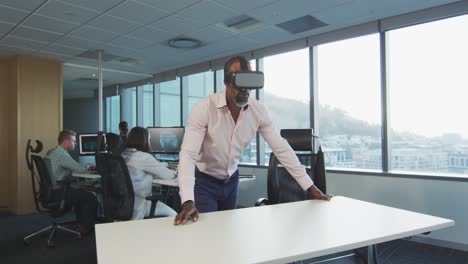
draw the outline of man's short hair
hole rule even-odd
[[[74,130],[64,129],[59,133],[58,140],[58,144],[62,144],[64,140],[70,139],[72,136],[76,136],[76,132],[72,131]]]
[[[245,57],[241,56],[235,56],[231,58],[224,64],[224,80],[225,82],[228,78],[229,70],[234,63],[238,62],[242,65],[243,64],[249,66],[250,64],[248,60]]]
[[[119,129],[128,129],[128,123],[125,121],[123,121],[119,123]]]

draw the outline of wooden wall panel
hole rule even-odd
[[[8,128],[9,120],[9,100],[8,91],[10,87],[10,65],[8,59],[1,59],[0,62],[0,122],[0,140],[0,150],[0,211],[3,211],[7,209],[9,204],[9,165],[8,167],[9,159],[8,144],[9,140],[4,140],[9,138],[9,126]]]
[[[57,145],[57,138],[58,134],[61,129],[62,117],[62,64],[55,61],[21,56],[18,60],[18,114],[19,118],[18,127],[18,151],[17,155],[18,159],[18,188],[16,213],[23,213],[30,212],[34,210],[33,198],[31,188],[31,178],[25,162],[24,153],[27,141],[32,138],[41,140],[44,144],[43,156],[47,150]]]

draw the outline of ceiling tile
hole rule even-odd
[[[97,48],[98,46],[102,45],[102,42],[97,42],[90,39],[86,39],[69,36],[65,36],[57,41],[55,43],[60,45],[73,47],[76,48],[87,49],[85,50]]]
[[[208,1],[205,0],[192,6],[177,13],[178,15],[188,17],[204,25],[213,25],[219,22],[221,22],[236,16],[242,14],[230,8],[225,7],[217,3]]]
[[[34,10],[38,7],[44,2],[47,0],[2,0],[1,3],[1,5],[7,6],[26,11],[30,11],[29,12]]]
[[[35,14],[27,19],[22,25],[38,29],[45,30],[62,34],[64,34],[68,33],[79,26],[79,24],[69,22],[55,19],[40,15]]]
[[[198,31],[187,34],[185,35],[187,36],[201,41],[202,43],[207,44],[220,40],[228,38],[233,36],[234,34],[218,29],[214,27],[207,27]]]
[[[272,7],[272,5],[267,5],[267,6],[260,8],[255,9],[247,12],[247,16],[248,15],[264,23],[271,25],[273,25],[287,21],[288,19],[282,16],[277,12],[276,13],[276,8]]]
[[[294,37],[294,36],[287,32],[281,29],[279,29],[275,27],[269,27],[257,31],[251,32],[244,34],[240,35],[243,37],[254,41],[259,42],[271,44],[289,40],[290,38]]]
[[[80,54],[86,51],[86,49],[75,48],[56,44],[52,44],[48,46],[47,46],[40,50],[40,52],[49,52],[62,54],[71,56],[75,56]]]
[[[15,24],[8,23],[2,22],[0,22],[0,38],[5,34],[9,32],[10,30],[14,28]]]
[[[87,39],[99,42],[106,42],[118,37],[120,35],[119,34],[112,32],[101,30],[93,27],[83,26],[74,31],[69,35],[72,36],[78,37],[83,39]]]
[[[337,25],[345,25],[346,22],[358,19],[364,19],[372,15],[374,13],[370,9],[363,6],[358,3],[349,3],[325,10],[316,13],[312,15],[318,19],[330,25],[336,26]]]
[[[92,26],[103,30],[117,33],[122,34],[126,34],[142,26],[143,25],[139,24],[123,19],[115,17],[108,15],[103,15],[87,24],[90,26]]]
[[[93,10],[100,12],[104,12],[108,10],[121,3],[125,2],[125,0],[61,0],[61,1],[85,8]]]
[[[59,37],[63,35],[55,33],[41,30],[40,30],[22,26],[20,26],[10,33],[10,35],[27,39],[29,39],[37,41],[48,42],[52,42],[59,38]]]
[[[38,49],[31,49],[14,46],[4,45],[0,44],[0,53],[2,53],[2,52],[9,55],[22,54],[31,54],[37,50]],[[0,42],[1,44],[1,40]]]
[[[33,50],[37,50],[45,46],[46,44],[47,43],[35,41],[22,38],[20,38],[12,36],[6,36],[4,39],[0,40],[0,45],[6,45],[20,48],[24,48]]]
[[[124,36],[109,42],[109,44],[120,47],[135,49],[139,49],[147,47],[151,45],[153,43],[149,41],[136,39],[125,36]]]
[[[148,27],[145,27],[130,33],[127,36],[138,39],[149,41],[152,43],[159,42],[164,42],[178,35],[170,33],[169,32],[163,31]]]
[[[123,47],[119,47],[114,45],[106,44],[102,45],[99,48],[103,50],[107,53],[113,54],[114,55],[126,57],[133,58],[137,57],[138,53],[137,50]]]
[[[164,17],[165,16],[169,15],[169,12],[153,7],[148,5],[133,1],[128,1],[123,4],[109,11],[107,14],[132,21],[142,24],[147,24],[155,21]]]
[[[172,48],[164,44],[157,43],[157,44],[148,47],[144,49],[139,50],[138,52],[140,53],[139,57],[143,57],[141,58],[147,57],[151,59],[157,58],[162,56],[164,57],[168,56],[172,56],[173,54],[177,54],[183,52],[184,52],[184,50],[180,50],[178,49]]]
[[[270,4],[277,1],[279,0],[254,0],[256,1],[248,0],[238,0],[234,1],[230,0],[214,0],[214,1],[237,10],[241,12],[244,12],[250,10]]]
[[[155,22],[147,26],[157,29],[165,30],[165,31],[174,33],[179,35],[195,31],[203,27],[203,25],[194,21],[174,14],[174,15],[169,16]]]
[[[99,12],[87,9],[66,3],[54,0],[49,2],[39,10],[36,12],[39,14],[53,18],[59,19],[76,23],[82,24],[89,21],[99,15]]]
[[[17,24],[18,23],[26,17],[30,13],[23,11],[19,10],[0,5],[0,21],[5,22]]]
[[[72,58],[73,57],[69,55],[56,53],[50,52],[41,51],[41,52],[34,53],[34,56],[36,56],[44,58],[51,59],[63,62]]]
[[[356,3],[360,1],[352,0],[316,0],[312,1],[308,0],[281,0],[274,3],[263,8],[272,15],[276,14],[289,20],[297,18],[313,13],[318,12],[339,6],[348,3]]]
[[[136,0],[136,1],[150,5],[167,11],[172,12],[178,11],[196,3],[202,1],[200,0],[176,0],[178,1],[170,0]]]

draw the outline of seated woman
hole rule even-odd
[[[151,202],[146,200],[145,197],[152,195],[152,179],[172,179],[176,177],[176,172],[167,168],[157,161],[153,156],[149,154],[149,133],[145,128],[139,127],[134,127],[127,136],[127,139],[125,143],[125,148],[122,154],[123,157],[126,161],[129,171],[135,194],[134,207],[132,219],[142,219],[149,215]],[[175,216],[176,212],[171,208],[159,200],[156,205],[155,216]]]

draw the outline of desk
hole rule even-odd
[[[175,187],[178,187],[178,180],[176,179],[165,180],[163,179],[153,179],[153,184],[160,185]],[[89,179],[96,180],[101,178],[101,175],[100,175],[96,173],[91,173],[87,172],[89,173],[73,173],[71,176],[85,179]],[[240,177],[239,181],[240,183],[248,181],[255,180],[256,178],[255,176],[251,176],[247,178]]]
[[[72,176],[75,177],[87,179],[94,180],[100,179],[101,177],[102,176],[96,173],[86,172],[84,173],[72,173]]]
[[[173,226],[174,217],[102,224],[96,225],[96,241],[98,264],[150,263],[152,262],[165,263],[284,263],[326,255],[363,247],[439,229],[454,226],[454,221],[404,210],[379,205],[343,197],[336,196],[330,202],[314,200],[201,214],[198,222],[180,226]]]

